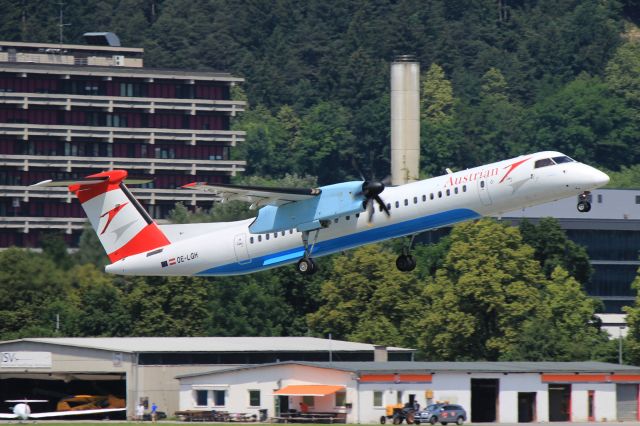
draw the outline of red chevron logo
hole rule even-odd
[[[100,235],[104,234],[107,228],[110,224],[118,212],[122,210],[122,208],[128,204],[128,202],[123,203],[125,204],[119,204],[117,205],[112,209],[108,211],[100,216],[101,218],[108,215],[106,224],[105,225],[103,229],[100,233]]]

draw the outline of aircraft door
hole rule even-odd
[[[492,200],[489,191],[489,180],[487,179],[480,179],[482,180],[478,180],[478,191],[479,197],[483,205],[487,205],[487,206],[492,204]]]
[[[246,264],[251,262],[251,259],[249,253],[247,242],[246,234],[237,234],[234,238],[234,248],[236,259],[239,264]]]

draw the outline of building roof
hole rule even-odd
[[[0,62],[0,71],[7,72],[16,72],[25,73],[61,75],[67,74],[85,76],[108,77],[141,78],[171,79],[236,82],[243,82],[244,78],[232,76],[230,73],[212,70],[190,71],[175,69],[160,69],[141,67],[99,66],[85,66],[54,64],[42,64],[19,62]]]
[[[286,365],[298,365],[346,371],[362,374],[373,373],[397,373],[416,372],[441,373],[454,372],[477,373],[606,373],[629,373],[640,374],[640,367],[634,366],[591,361],[579,362],[491,362],[487,361],[467,362],[422,362],[402,361],[380,362],[314,362],[286,361],[284,362],[234,367],[203,372],[179,375],[175,378],[183,378],[217,374],[233,371],[264,368]]]
[[[10,341],[0,342],[0,349],[5,343],[26,342],[87,348],[129,353],[170,352],[304,352],[324,351],[345,352],[374,351],[374,345],[370,344],[325,339],[310,337],[116,337],[112,338],[28,338]],[[386,349],[391,352],[413,352],[413,349],[391,347]]]
[[[10,47],[21,48],[42,48],[44,49],[49,48],[83,51],[95,51],[118,52],[143,53],[145,49],[134,47],[111,46],[89,45],[66,44],[54,43],[42,43],[24,42],[0,41],[0,46],[6,48]]]

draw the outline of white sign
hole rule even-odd
[[[52,356],[51,352],[0,352],[0,368],[52,368]]]

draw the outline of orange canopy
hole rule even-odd
[[[345,389],[345,386],[333,385],[290,385],[285,387],[274,392],[274,395],[303,396],[326,396]]]

